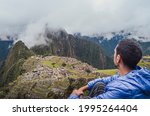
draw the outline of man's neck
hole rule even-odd
[[[119,73],[122,77],[123,76],[130,72],[132,70],[126,67],[119,67]]]

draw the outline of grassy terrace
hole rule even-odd
[[[52,63],[52,61],[44,61],[43,64],[49,66],[51,68],[57,68],[63,65],[63,63],[60,59],[56,58],[54,58]],[[150,69],[150,56],[144,56],[142,60],[140,61],[138,65],[142,67],[146,67],[146,68]],[[108,75],[113,75],[117,73],[117,69],[108,69],[104,70],[97,70],[96,72],[102,73]],[[68,67],[68,66],[66,63],[67,67]]]
[[[113,75],[117,73],[117,69],[108,69],[104,70],[98,70],[96,71],[107,75]]]
[[[150,56],[144,56],[142,60],[140,61],[138,65],[142,67],[146,67],[146,68],[150,69]]]
[[[150,56],[143,56],[143,58],[145,58],[150,59]]]
[[[146,68],[150,69],[150,56],[143,56],[143,58],[139,63],[138,65],[142,67],[146,67]],[[108,75],[112,75],[116,74],[117,70],[118,69],[107,69],[105,70],[97,70],[97,72],[103,73]]]

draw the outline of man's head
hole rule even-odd
[[[128,39],[123,39],[125,40],[120,41],[118,45],[116,47],[114,51],[114,63],[117,67],[121,66],[119,65],[122,64],[130,69],[134,69],[135,68],[142,57],[142,52],[140,47],[138,43],[132,40]]]

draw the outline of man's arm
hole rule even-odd
[[[88,89],[88,85],[86,85],[78,89],[78,91],[82,91],[83,92]]]
[[[128,86],[129,85],[125,85],[127,84],[122,82],[116,81],[114,83],[109,86],[110,85],[106,86],[106,92],[97,96],[96,96],[92,99],[121,99],[130,98],[132,96],[132,92]]]
[[[114,80],[120,76],[117,74],[116,75],[102,78],[96,79],[91,81],[86,85],[78,89],[79,90],[74,90],[72,93],[69,97],[69,99],[78,99],[80,95],[82,95],[84,91],[88,89],[89,90],[91,90],[96,83],[99,82],[104,82],[102,83],[106,84]]]
[[[90,81],[87,86],[88,86],[88,90],[91,90],[93,87],[97,82],[101,82],[105,84],[106,85],[112,81],[118,78],[120,76],[117,74],[112,76],[101,78],[100,78]]]
[[[80,95],[83,95],[84,91],[88,89],[88,85],[86,85],[82,87],[77,90],[73,90],[73,91],[69,97],[69,99],[78,99]]]

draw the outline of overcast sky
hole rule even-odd
[[[31,27],[35,26],[35,28],[37,28],[47,23],[52,27],[58,28],[60,27],[66,29],[68,33],[81,32],[87,34],[104,32],[117,31],[122,29],[137,28],[142,27],[143,29],[139,31],[145,31],[150,32],[150,0],[0,0],[0,33],[20,32],[23,31],[28,28]]]

